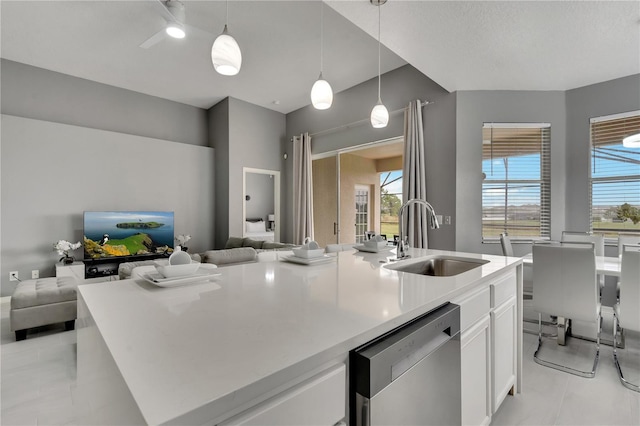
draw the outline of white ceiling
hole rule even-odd
[[[229,95],[285,114],[309,104],[309,91],[320,70],[320,0],[294,1],[229,1],[229,30],[242,47],[243,63],[241,73],[233,77],[220,76],[213,69],[210,58],[211,44],[224,25],[225,5],[223,1],[184,0],[187,23],[212,34],[193,34],[182,40],[166,39],[149,49],[140,49],[140,44],[164,26],[158,0],[134,1],[64,1],[2,0],[0,4],[1,24],[1,57],[23,63],[207,109]],[[556,2],[528,1],[497,2],[493,1],[413,1],[389,0],[382,8],[382,42],[392,50],[382,50],[382,73],[392,70],[408,62],[449,91],[509,89],[528,90],[565,90],[640,72],[640,1],[560,1]],[[338,92],[374,77],[377,73],[377,9],[367,0],[329,0],[324,9],[324,76]]]

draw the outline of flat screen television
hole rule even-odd
[[[146,211],[85,211],[84,216],[84,260],[90,260],[129,257],[159,257],[173,252],[174,236],[174,212]]]

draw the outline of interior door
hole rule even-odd
[[[355,185],[355,243],[362,243],[365,239],[365,234],[369,229],[370,195],[369,187],[364,185]]]
[[[339,201],[339,186],[338,153],[330,156],[312,160],[313,190],[314,236],[315,239],[321,247],[326,247],[327,244],[335,244],[339,242],[339,225],[338,221]]]

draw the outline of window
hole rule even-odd
[[[591,227],[593,231],[604,233],[607,238],[616,238],[619,232],[640,232],[640,148],[623,147],[623,138],[632,134],[640,133],[640,111],[632,112],[591,119]]]
[[[483,127],[482,154],[482,170],[483,174],[482,193],[482,231],[483,241],[498,239],[500,233],[507,232],[512,239],[537,240],[550,238],[550,125],[545,123],[526,124],[508,123],[485,123]]]

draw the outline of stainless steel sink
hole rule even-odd
[[[450,256],[436,256],[422,260],[414,261],[401,261],[397,263],[384,266],[388,269],[414,274],[445,277],[450,276],[454,276],[481,266],[489,262],[488,260],[461,258]]]

